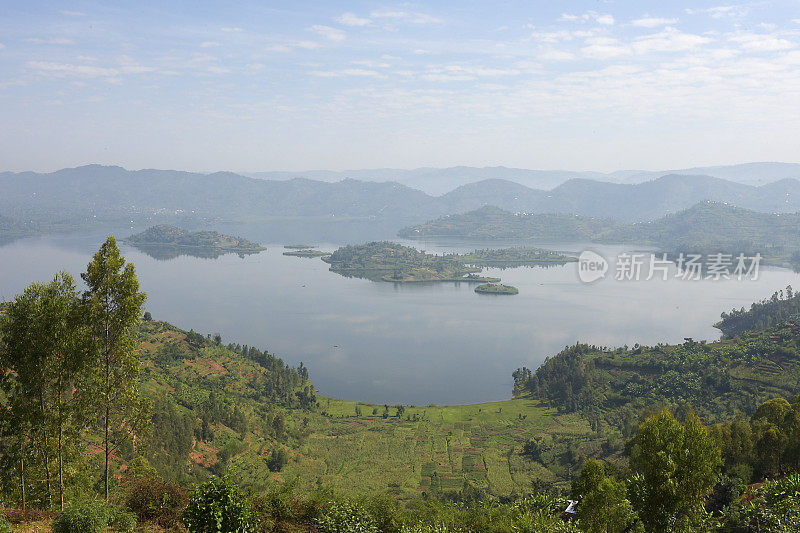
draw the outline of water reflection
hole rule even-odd
[[[625,282],[607,279],[589,285],[579,282],[575,263],[549,268],[486,268],[484,272],[520,289],[515,298],[480,298],[468,283],[398,284],[343,277],[330,271],[322,260],[283,256],[283,243],[316,242],[323,251],[331,252],[344,242],[325,241],[303,230],[304,235],[282,233],[266,251],[241,258],[230,254],[212,258],[181,255],[165,261],[123,244],[123,252],[135,265],[143,289],[148,293],[147,308],[154,317],[205,333],[221,332],[224,342],[237,342],[269,350],[294,366],[303,360],[321,394],[381,403],[442,404],[508,399],[512,385],[511,372],[519,366],[536,367],[548,356],[577,341],[609,346],[682,342],[683,338],[717,339],[720,333],[712,327],[722,311],[749,305],[790,284],[798,287],[798,275],[787,269],[764,269],[757,281],[683,281],[678,279]],[[96,232],[28,238],[0,247],[0,299],[10,299],[32,281],[47,281],[60,268],[79,276],[107,233]],[[463,241],[400,242],[433,252],[464,252],[488,246],[507,247],[514,242],[491,243]],[[539,243],[540,247],[578,253],[587,247],[579,243]],[[270,242],[250,232],[216,230],[264,243]],[[592,247],[607,257],[615,257],[624,247]],[[348,242],[392,238],[376,231]],[[114,233],[123,237],[142,229],[123,228]]]

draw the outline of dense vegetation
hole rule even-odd
[[[432,281],[499,281],[474,275],[480,268],[466,265],[459,257],[453,254],[438,255],[430,254],[392,242],[372,242],[359,245],[350,245],[339,248],[323,260],[329,263],[331,271],[347,276],[360,277],[378,281],[407,282]]]
[[[331,254],[330,253],[312,249],[298,249],[284,252],[283,251],[283,255],[289,256],[300,257],[305,257],[310,258],[327,256]]]
[[[142,232],[129,237],[123,242],[136,246],[146,251],[164,249],[168,253],[171,249],[175,253],[182,253],[191,252],[213,256],[217,256],[226,253],[250,254],[265,250],[262,246],[242,238],[221,234],[215,231],[208,231],[190,232],[170,225],[156,225]]]
[[[800,293],[795,293],[790,285],[784,290],[777,291],[768,299],[753,303],[749,309],[734,309],[729,312],[721,314],[721,319],[715,326],[728,338],[734,337],[750,330],[763,330],[784,322],[800,323]]]
[[[458,255],[459,259],[465,263],[471,265],[487,267],[500,267],[498,268],[525,266],[542,266],[561,265],[571,262],[577,261],[577,258],[549,250],[530,247],[510,247],[512,248],[475,250],[469,253]]]
[[[621,224],[610,220],[563,214],[536,214],[520,212],[512,213],[493,206],[486,206],[463,214],[448,215],[427,223],[405,228],[399,231],[398,235],[402,237],[417,238],[440,236],[449,237],[466,237],[478,239],[533,239],[563,241],[591,241],[610,233]]]
[[[760,213],[720,203],[704,202],[654,221],[627,224],[588,217],[507,212],[494,207],[487,207],[463,214],[444,217],[424,224],[403,229],[399,234],[406,237],[452,236],[476,238],[504,238],[569,241],[616,242],[654,245],[664,252],[692,252],[705,253],[720,252],[754,254],[759,251],[766,259],[783,264],[791,263],[800,265],[800,214]]]
[[[486,284],[482,284],[475,287],[474,292],[481,294],[512,295],[515,295],[519,293],[518,289],[516,287],[507,285],[499,284],[490,283]]]

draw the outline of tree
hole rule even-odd
[[[88,287],[83,296],[97,361],[93,383],[94,399],[103,435],[105,500],[109,500],[109,461],[112,450],[143,429],[146,424],[146,403],[142,400],[137,386],[140,364],[132,331],[141,316],[146,294],[140,291],[133,264],[127,263],[121,254],[113,236],[109,236],[91,261],[82,277]]]
[[[33,283],[10,304],[6,315],[0,324],[0,336],[3,340],[2,361],[4,373],[12,372],[15,378],[5,390],[10,398],[10,418],[15,420],[3,428],[17,433],[16,440],[21,444],[26,441],[39,452],[44,467],[48,505],[52,504],[52,484],[51,463],[54,452],[58,474],[59,507],[64,508],[64,460],[66,443],[77,443],[83,430],[84,404],[77,401],[81,397],[83,377],[88,359],[85,341],[85,327],[73,277],[62,271],[48,284]],[[20,475],[24,477],[24,460],[20,459]]]
[[[577,516],[580,529],[592,533],[619,533],[632,531],[632,526],[636,523],[637,517],[626,495],[626,488],[625,484],[610,477],[603,476],[595,488],[587,494],[579,503]]]
[[[660,413],[649,417],[640,425],[638,433],[631,441],[630,463],[633,474],[629,486],[630,500],[647,531],[680,531],[701,528],[707,516],[703,506],[706,497],[717,481],[721,464],[720,450],[711,438],[703,423],[694,413],[690,413],[683,424],[679,423],[669,411],[665,410]]]

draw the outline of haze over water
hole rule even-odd
[[[575,263],[549,268],[485,269],[485,273],[519,288],[520,294],[512,297],[476,295],[470,283],[410,284],[400,285],[343,277],[330,271],[322,260],[282,256],[284,244],[310,239],[312,227],[280,239],[271,231],[240,228],[246,237],[263,240],[267,251],[242,258],[231,254],[213,260],[185,256],[165,261],[157,260],[129,246],[121,245],[124,256],[135,264],[141,285],[148,294],[147,308],[156,320],[166,320],[186,330],[222,334],[223,340],[268,349],[294,367],[303,360],[321,394],[345,399],[394,404],[455,404],[507,399],[512,389],[511,371],[524,365],[534,369],[546,358],[577,341],[609,346],[682,342],[685,337],[712,340],[720,336],[712,326],[722,311],[749,305],[791,284],[799,287],[798,275],[786,269],[762,268],[758,281],[685,281],[677,279],[621,282],[610,278],[590,285],[579,282]],[[30,238],[0,246],[0,300],[10,299],[32,281],[48,280],[61,268],[78,277],[107,233],[95,231]],[[317,228],[330,242],[311,241],[330,252],[340,245],[390,237],[383,228],[352,227],[342,235]],[[463,251],[488,247],[486,242],[412,242],[392,239],[430,252]],[[591,249],[611,258],[625,247],[591,245]],[[550,243],[547,248],[576,252],[584,249],[583,245]],[[127,229],[115,232],[119,239],[144,228]],[[502,248],[520,243],[504,242],[490,245]]]

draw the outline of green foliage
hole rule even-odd
[[[380,530],[371,515],[359,505],[345,501],[338,501],[332,503],[323,515],[315,520],[315,524],[320,533],[380,533]]]
[[[196,487],[183,514],[183,523],[191,533],[243,533],[255,531],[255,525],[249,503],[239,488],[228,478],[213,477],[206,482]]]
[[[633,531],[634,525],[639,525],[637,516],[627,496],[625,483],[604,476],[592,490],[586,494],[579,504],[577,517],[580,530],[592,533],[620,533]]]
[[[704,506],[705,499],[717,481],[721,464],[720,451],[697,416],[690,412],[682,425],[668,410],[647,418],[640,426],[638,434],[631,441],[630,463],[633,474],[629,487],[629,495],[635,509],[648,531],[666,531],[691,530],[703,527],[708,519]]]
[[[224,235],[214,231],[191,232],[169,225],[156,225],[142,232],[128,237],[125,242],[133,245],[158,259],[165,259],[178,256],[182,253],[204,257],[215,257],[230,252],[242,254],[256,253],[265,249],[260,245],[239,237]]]
[[[508,285],[490,283],[488,284],[482,284],[475,287],[474,292],[481,294],[517,295],[519,291],[516,287]]]
[[[742,308],[738,310],[734,309],[730,312],[721,314],[721,321],[714,325],[728,338],[740,335],[746,331],[757,330],[765,330],[788,321],[796,322],[800,311],[800,293],[795,293],[790,285],[784,290],[776,291],[771,297],[751,304],[749,311]]]
[[[73,456],[77,455],[88,409],[85,400],[88,367],[85,310],[78,297],[72,277],[63,271],[47,284],[33,283],[8,306],[5,313],[0,316],[0,373],[7,377],[2,384],[8,402],[4,423],[0,427],[3,443],[11,446],[1,451],[6,470],[27,463],[29,469],[40,472],[44,503],[49,507],[54,492],[58,492],[62,505],[65,491],[65,460],[68,476]],[[24,448],[36,448],[38,453],[25,452]],[[55,489],[56,478],[59,486]]]
[[[14,530],[12,526],[6,519],[2,512],[1,514],[0,512],[0,533],[13,533]]]
[[[323,260],[331,264],[330,270],[348,277],[359,277],[379,281],[406,282],[429,281],[452,281],[462,279],[469,274],[481,271],[481,268],[468,266],[457,254],[434,255],[395,243],[383,241],[341,247]],[[483,278],[471,275],[468,279],[476,281],[500,281],[493,278]]]
[[[67,507],[57,515],[53,523],[53,532],[58,533],[99,533],[110,527],[117,531],[131,531],[136,525],[136,519],[133,514],[117,507],[100,501],[88,500]]]
[[[800,529],[800,474],[795,473],[780,479],[767,481],[756,493],[755,497],[738,509],[734,509],[727,521],[727,525],[743,529],[768,533],[797,533]]]
[[[135,514],[141,522],[154,522],[164,528],[173,528],[179,524],[181,512],[186,505],[188,500],[186,495],[179,485],[173,482],[169,482],[159,477],[148,477],[129,480],[125,485],[126,498],[125,503],[127,508]]]
[[[103,444],[105,457],[104,472],[105,498],[109,499],[110,456],[113,450],[125,445],[133,436],[142,432],[146,426],[147,403],[142,400],[138,386],[140,366],[133,329],[139,322],[146,296],[145,292],[140,292],[134,266],[121,255],[114,236],[109,236],[100,249],[93,257],[82,277],[88,288],[83,297],[90,326],[96,360],[91,378],[92,402],[95,407],[100,430],[103,434]]]
[[[280,472],[288,462],[288,454],[284,448],[279,446],[275,446],[272,450],[270,456],[267,460],[267,466],[271,472]]]

